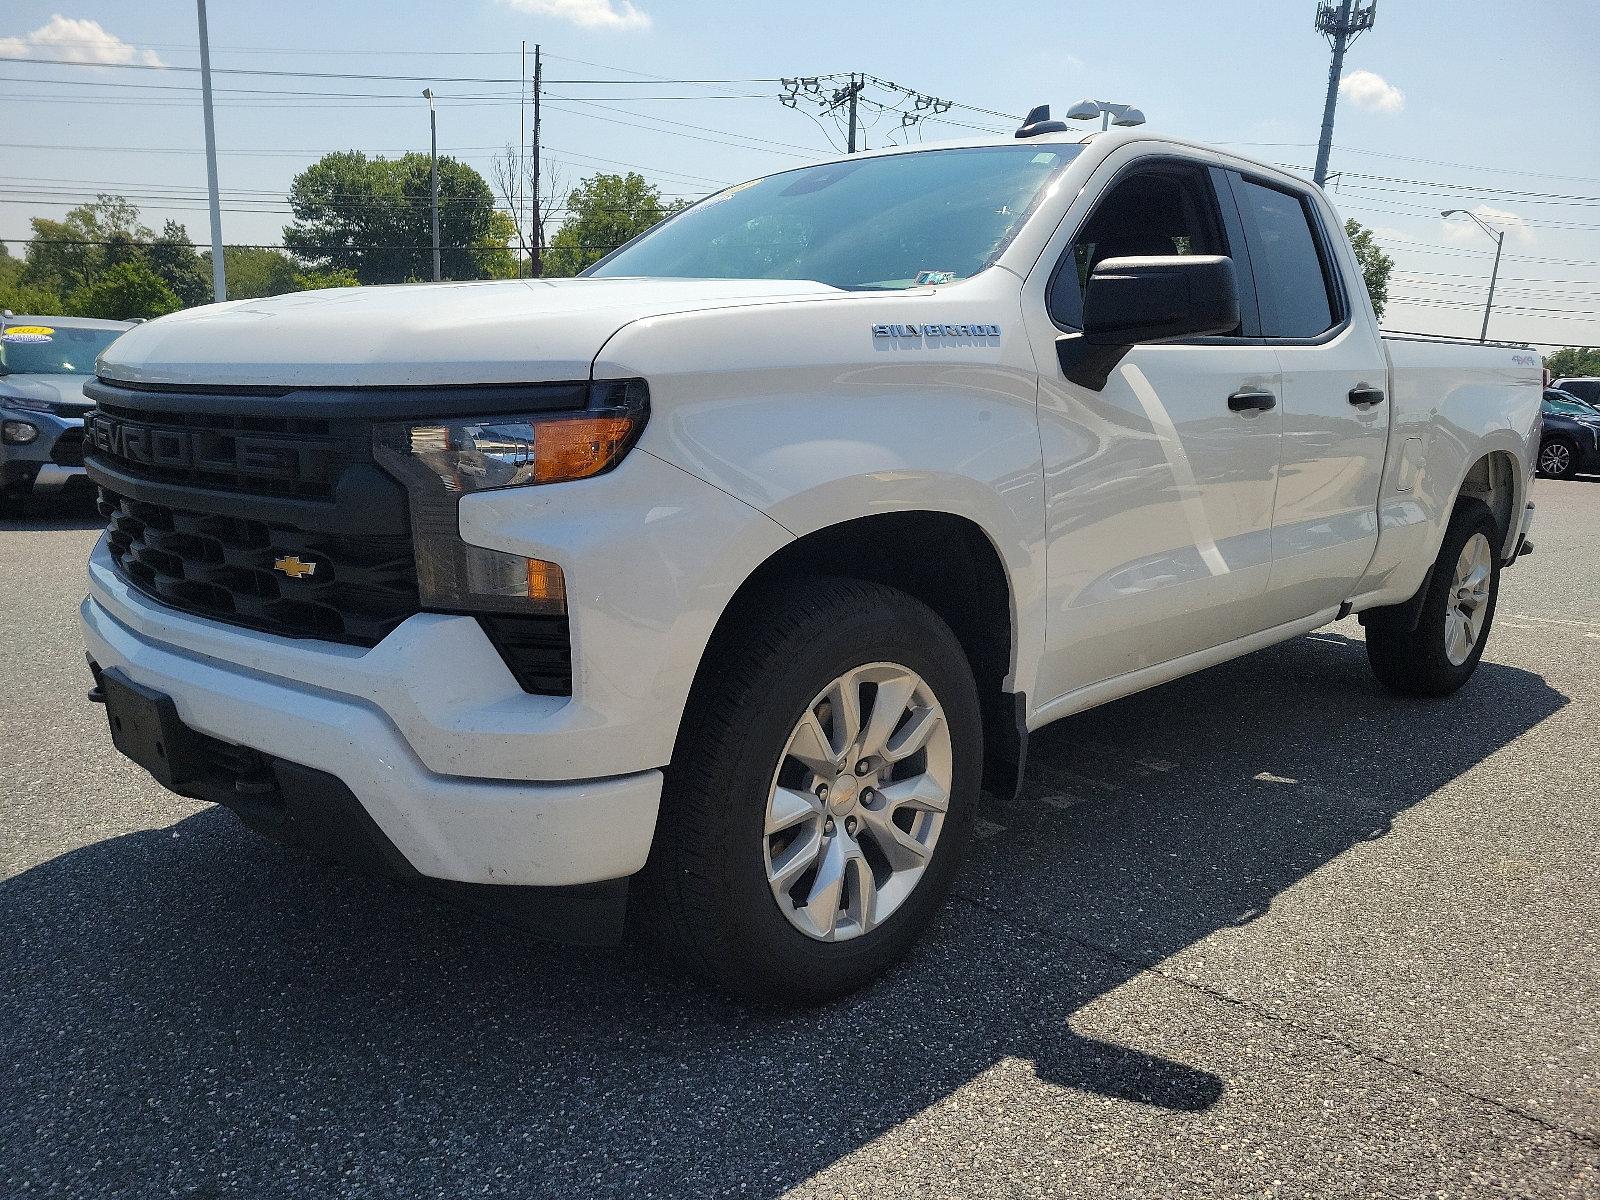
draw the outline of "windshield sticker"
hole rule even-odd
[[[51,327],[35,326],[13,326],[5,329],[0,335],[0,341],[19,344],[34,343],[47,343],[52,341],[55,330]]]
[[[950,283],[957,281],[957,275],[951,271],[925,270],[917,272],[914,281],[916,285],[934,285]]]
[[[1049,152],[1040,152],[1032,157],[1031,163],[1036,164],[1051,164],[1055,163],[1058,157],[1056,154]]]

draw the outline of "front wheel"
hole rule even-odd
[[[1573,477],[1577,473],[1578,463],[1578,455],[1576,445],[1564,437],[1554,436],[1548,438],[1542,443],[1537,460],[1538,473],[1548,477],[1566,479]]]
[[[752,615],[714,646],[693,693],[668,776],[651,860],[639,882],[640,918],[648,937],[673,961],[748,999],[812,1004],[843,994],[875,978],[906,953],[941,904],[970,836],[980,787],[982,744],[977,690],[962,647],[938,614],[895,588],[825,577],[793,584],[746,608]]]
[[[1501,538],[1499,526],[1489,507],[1475,499],[1460,500],[1451,519],[1430,577],[1415,628],[1408,630],[1393,620],[1377,620],[1367,626],[1367,647],[1370,664],[1380,682],[1393,691],[1407,695],[1444,696],[1464,685],[1479,664],[1492,623],[1497,600],[1500,569],[1496,548]]]

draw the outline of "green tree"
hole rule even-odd
[[[120,196],[100,194],[95,201],[70,210],[62,221],[34,217],[30,222],[34,235],[28,249],[22,282],[65,296],[71,294],[113,263],[125,261],[141,252],[141,244],[154,240],[154,233],[140,222],[138,208]]]
[[[295,177],[288,195],[296,221],[284,229],[284,246],[317,270],[350,270],[363,285],[432,278],[429,156],[411,153],[393,161],[352,151],[329,154]],[[487,276],[506,244],[509,228],[494,221],[494,195],[481,175],[469,165],[445,156],[439,160],[439,204],[442,277],[467,280]]]
[[[682,204],[664,205],[659,190],[635,172],[625,174],[599,173],[582,181],[566,196],[567,219],[551,240],[544,264],[545,276],[573,276],[607,253],[682,208]]]
[[[94,280],[78,288],[67,298],[67,315],[123,320],[157,317],[177,310],[183,305],[171,287],[143,258],[118,262],[98,274]]]
[[[1547,356],[1545,362],[1546,367],[1554,377],[1571,376],[1600,376],[1600,349],[1589,347],[1569,347],[1556,350]]]
[[[296,289],[303,291],[361,286],[353,272],[346,270],[330,270],[328,271],[311,271],[297,272],[294,278]]]
[[[517,226],[510,214],[496,209],[491,215],[489,230],[476,248],[477,260],[483,277],[493,279],[518,278],[523,272],[523,266],[510,244],[518,238]]]
[[[150,266],[170,287],[185,307],[206,303],[212,299],[212,284],[208,260],[197,253],[185,227],[179,222],[169,219],[165,223],[161,232],[144,251]]]
[[[300,290],[295,280],[300,266],[293,257],[276,249],[250,246],[223,246],[223,261],[229,299],[253,299]],[[210,272],[211,254],[207,251],[200,256],[206,271]]]
[[[1345,228],[1363,275],[1364,281],[1376,315],[1381,320],[1387,303],[1388,281],[1395,262],[1378,246],[1372,231],[1350,218],[1346,223]]]
[[[63,312],[59,296],[52,291],[23,283],[24,262],[12,255],[5,243],[0,242],[0,310],[8,309],[17,314],[54,315]]]

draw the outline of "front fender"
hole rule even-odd
[[[1015,605],[1011,691],[1028,691],[1043,648],[1044,512],[1041,453],[1036,413],[1037,377],[1018,315],[1014,276],[993,270],[963,284],[914,293],[873,293],[646,319],[623,328],[604,347],[594,367],[597,378],[644,377],[650,385],[652,414],[640,447],[747,503],[798,538],[862,516],[926,510],[966,518],[982,529],[1000,555]],[[912,322],[999,325],[999,336],[909,341],[872,336],[875,323]]]

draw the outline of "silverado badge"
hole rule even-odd
[[[314,574],[317,563],[304,561],[297,556],[278,557],[273,564],[272,568],[295,580]]]

